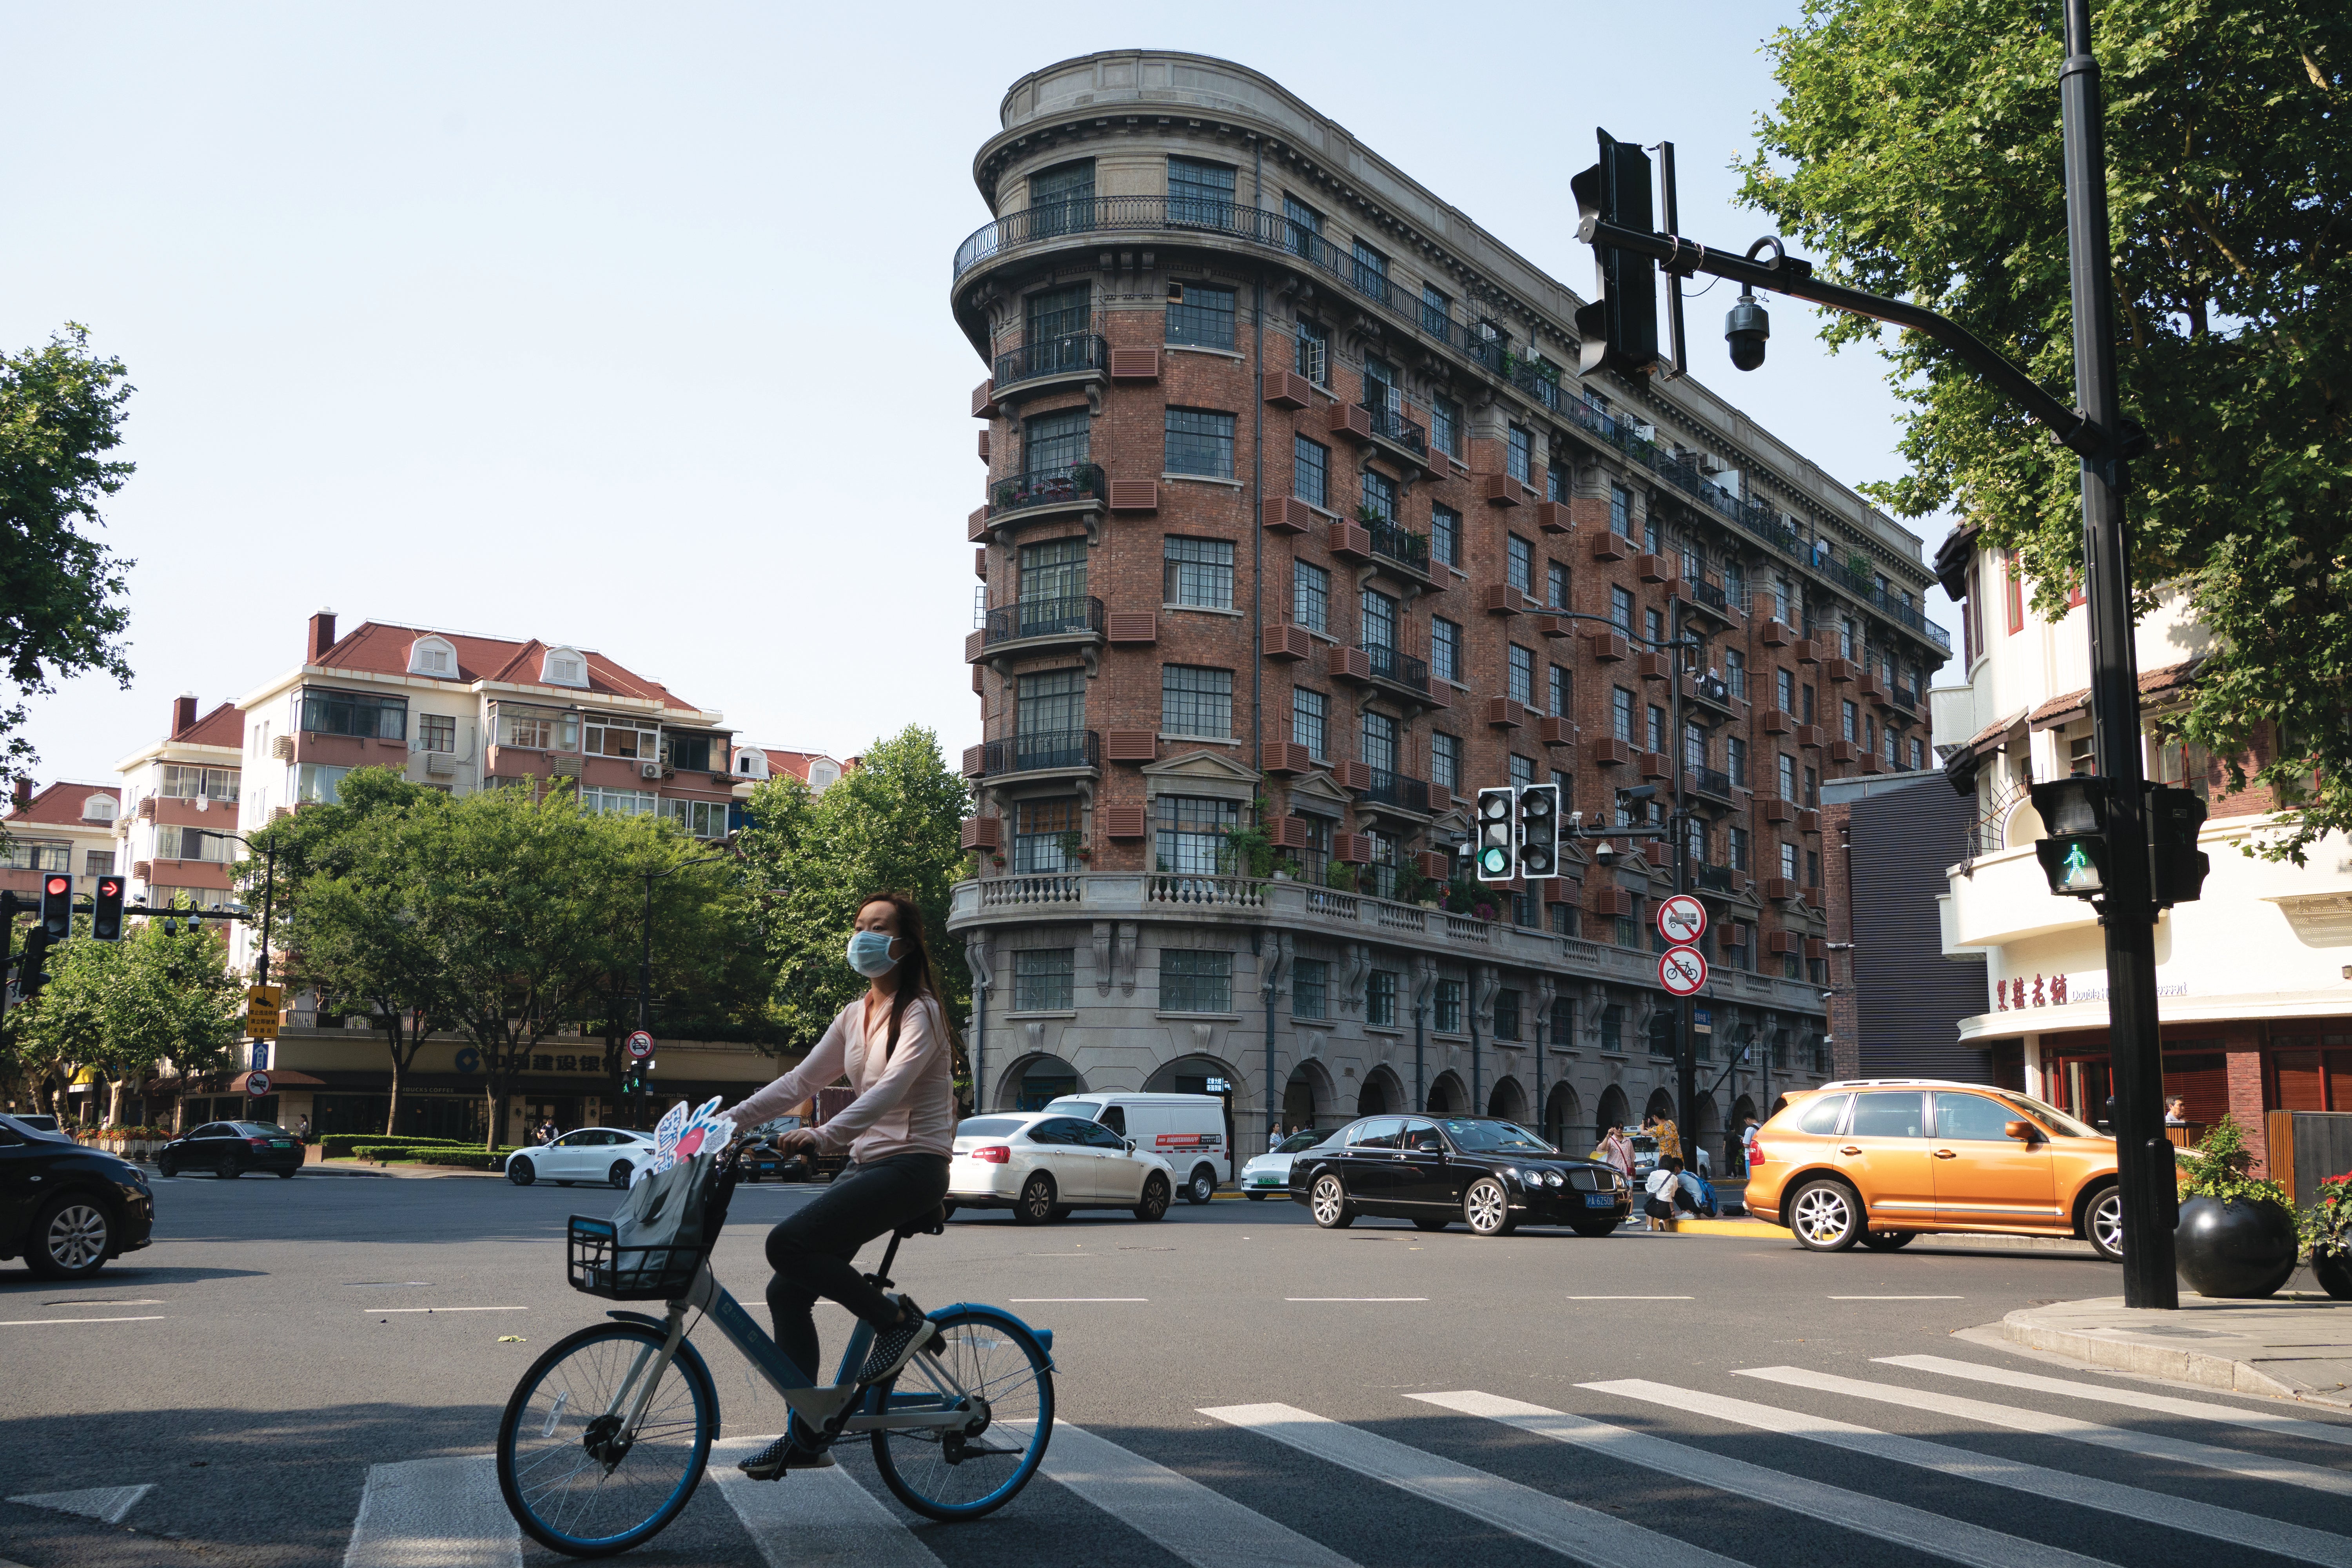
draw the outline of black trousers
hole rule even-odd
[[[774,1272],[766,1290],[777,1344],[815,1386],[822,1382],[819,1341],[811,1310],[819,1296],[839,1302],[878,1329],[895,1321],[896,1306],[863,1278],[853,1262],[862,1246],[938,1207],[948,1191],[950,1157],[908,1152],[845,1169],[823,1193],[771,1230],[765,1252]]]

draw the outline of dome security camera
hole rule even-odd
[[[1727,314],[1725,331],[1733,365],[1741,371],[1752,371],[1760,367],[1765,361],[1769,331],[1769,313],[1755,299],[1751,289],[1744,288],[1739,299]]]

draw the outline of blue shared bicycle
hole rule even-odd
[[[834,1384],[814,1388],[711,1272],[709,1247],[621,1247],[611,1221],[572,1216],[567,1267],[573,1288],[609,1300],[666,1301],[664,1316],[619,1310],[556,1342],[529,1368],[509,1399],[497,1436],[496,1467],[504,1499],[523,1531],[547,1548],[580,1558],[608,1555],[642,1544],[670,1523],[694,1496],[720,1424],[714,1380],[688,1336],[688,1315],[703,1313],[783,1398],[809,1443],[821,1447],[867,1436],[883,1481],[908,1508],[938,1521],[974,1520],[1008,1503],[1037,1472],[1049,1443],[1055,1411],[1050,1331],[1033,1329],[1003,1309],[964,1302],[929,1313],[940,1337],[886,1384],[856,1382],[874,1333],[861,1321],[846,1345]],[[706,1198],[707,1242],[716,1243],[737,1178],[736,1150],[714,1163]],[[943,1229],[943,1213],[896,1231],[871,1280],[885,1290],[901,1241]]]

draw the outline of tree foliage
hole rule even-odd
[[[763,896],[768,948],[774,976],[771,1009],[787,1041],[803,1049],[814,1044],[832,1019],[867,984],[845,963],[845,944],[862,900],[882,891],[904,891],[920,905],[950,1019],[961,1019],[969,1005],[971,984],[961,945],[946,936],[950,890],[962,872],[960,822],[971,805],[968,787],[947,765],[933,732],[911,726],[865,752],[858,764],[818,796],[790,775],[774,777],[756,789],[740,843]]]
[[[2352,129],[2346,124],[2352,9],[2289,0],[2105,0],[2093,10],[2106,112],[2107,182],[2124,411],[2152,435],[2152,453],[2131,465],[2128,504],[2135,591],[2144,612],[2160,584],[2178,583],[2217,643],[2180,724],[2186,738],[2229,760],[2233,789],[2252,776],[2294,807],[2294,830],[2263,851],[2297,859],[2317,836],[2352,824]],[[1820,253],[1824,272],[1862,289],[1909,298],[1954,318],[2071,401],[2073,353],[2058,82],[2063,46],[2060,0],[1810,0],[1801,26],[1780,31],[1767,47],[1785,96],[1761,124],[1742,195]],[[1952,506],[2019,556],[2042,609],[2056,615],[2083,572],[2077,462],[1948,353],[1909,332],[1884,340],[1875,323],[1832,313],[1822,330],[1832,345],[1876,340],[1905,404],[1906,475],[1864,489],[1915,519]]]
[[[84,328],[70,324],[43,347],[0,357],[0,664],[19,697],[48,693],[56,678],[100,669],[127,688],[131,679],[121,639],[128,619],[125,574],[133,563],[114,554],[85,531],[101,525],[99,502],[121,490],[134,465],[106,456],[120,445],[131,387],[121,361],[91,354]],[[0,786],[30,770],[37,757],[21,731],[27,711],[22,702],[0,709]]]

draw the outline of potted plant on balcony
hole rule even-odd
[[[2277,1183],[2250,1175],[2252,1156],[2242,1127],[2225,1115],[2199,1144],[2180,1157],[2181,1201],[2176,1242],[2179,1271],[2200,1295],[2222,1299],[2253,1299],[2273,1296],[2294,1273],[2300,1251],[2295,1215]]]
[[[1350,894],[1357,890],[1358,879],[1355,868],[1344,862],[1334,861],[1328,866],[1325,879],[1327,887],[1332,890]]]
[[[2299,1242],[2309,1258],[2314,1276],[2331,1299],[2352,1300],[2352,1172],[2321,1180],[2316,1200],[2298,1215]]]

